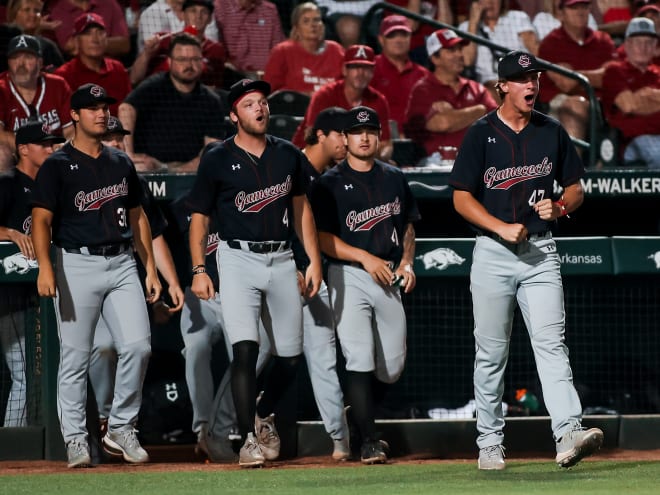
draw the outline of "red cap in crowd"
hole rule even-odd
[[[366,45],[351,45],[346,51],[344,57],[344,65],[367,65],[371,66],[375,65],[375,55],[373,49]]]

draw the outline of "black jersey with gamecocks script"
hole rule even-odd
[[[207,146],[201,158],[196,180],[188,197],[188,205],[191,211],[218,218],[220,237],[225,240],[270,241],[285,241],[290,239],[293,229],[292,197],[305,194],[305,180],[303,170],[304,155],[289,142],[272,136],[266,136],[266,148],[260,158],[252,155],[236,145],[233,138]]]
[[[31,205],[53,211],[52,233],[53,243],[59,247],[68,248],[103,245],[125,242],[132,237],[129,219],[129,210],[140,206],[142,191],[135,168],[128,155],[118,149],[104,146],[99,156],[95,158],[80,151],[68,144],[47,158],[37,174]]]
[[[461,146],[448,181],[453,188],[471,193],[486,209],[490,214],[507,223],[522,223],[531,234],[546,231],[550,228],[550,223],[540,218],[533,208],[534,204],[545,198],[552,198],[555,179],[562,188],[576,183],[585,173],[584,167],[567,133],[556,120],[533,110],[530,122],[520,133],[516,133],[502,122],[493,111],[477,121],[469,128]]]
[[[355,171],[345,160],[313,182],[310,196],[318,230],[334,234],[349,245],[363,249],[376,256],[398,264],[403,254],[403,238],[406,225],[420,219],[418,208],[406,179],[400,170],[383,162],[376,160],[371,170],[367,172]]]
[[[10,228],[20,232],[26,235],[30,235],[32,223],[31,218],[31,194],[34,187],[34,180],[30,177],[17,169],[14,169],[11,174],[0,179],[0,226]]]

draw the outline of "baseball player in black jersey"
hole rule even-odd
[[[290,143],[266,134],[269,118],[267,98],[271,88],[267,82],[244,79],[233,85],[229,93],[230,117],[237,129],[237,134],[224,142],[209,145],[203,154],[195,183],[189,197],[189,204],[193,212],[189,235],[193,273],[192,292],[202,299],[213,298],[215,290],[204,266],[209,219],[212,214],[219,220],[220,243],[217,253],[220,296],[227,335],[233,347],[232,390],[240,433],[245,440],[238,457],[240,466],[258,466],[279,456],[279,442],[272,413],[276,402],[294,378],[302,349],[302,308],[290,241],[294,226],[310,260],[304,278],[309,298],[317,293],[322,279],[320,255],[314,219],[305,195],[302,153]],[[273,367],[266,380],[264,393],[255,408],[256,388],[255,368],[259,347],[259,321],[260,317],[270,338]]]
[[[149,224],[140,203],[141,193],[138,177],[133,164],[125,153],[102,145],[101,139],[107,128],[108,104],[114,102],[99,85],[85,84],[71,95],[71,114],[76,128],[74,138],[46,160],[37,174],[33,196],[33,222],[32,239],[39,266],[37,289],[42,297],[54,297],[60,344],[60,360],[58,374],[58,412],[70,467],[89,466],[91,462],[86,428],[85,408],[87,393],[87,376],[95,326],[102,313],[118,350],[118,360],[115,393],[107,431],[102,441],[106,451],[123,457],[127,462],[148,462],[148,455],[140,445],[134,428],[140,408],[143,382],[151,350],[149,320],[131,244],[131,238],[145,268],[147,302],[159,299],[161,288],[154,261]],[[51,239],[55,247],[54,263],[50,257]]]
[[[412,223],[420,218],[416,204],[402,171],[376,159],[381,126],[376,111],[367,107],[356,107],[348,112],[345,136],[348,154],[346,159],[313,182],[311,197],[318,226],[321,249],[329,259],[328,284],[341,349],[346,360],[346,396],[361,436],[361,461],[366,464],[387,462],[387,443],[376,439],[375,422],[374,376],[381,392],[385,384],[394,383],[403,371],[406,353],[406,319],[399,288],[409,293],[414,287],[416,280],[412,267],[415,247],[415,232]]]
[[[563,467],[570,467],[599,448],[603,440],[603,432],[596,428],[587,430],[581,427],[582,407],[573,383],[567,348],[564,342],[565,316],[559,256],[550,229],[553,222],[578,208],[584,200],[580,180],[584,173],[583,166],[568,135],[557,121],[533,110],[539,89],[539,75],[543,69],[532,54],[513,50],[499,62],[497,87],[502,101],[501,106],[472,125],[465,136],[449,179],[455,208],[473,227],[477,234],[470,279],[475,323],[476,352],[474,378],[479,451],[478,468],[486,470],[505,469],[503,438],[504,419],[502,409],[504,386],[503,378],[508,356],[514,309],[517,300],[529,333],[557,448],[556,462]],[[553,185],[556,180],[564,190],[560,199],[553,198]]]
[[[168,286],[169,304],[161,298],[151,305],[154,323],[165,323],[175,313],[182,309],[184,297],[169,247],[163,235],[168,224],[153,195],[149,189],[147,180],[139,174],[142,197],[141,204],[149,223],[156,266]],[[101,314],[94,333],[94,342],[90,359],[89,378],[95,396],[99,418],[101,437],[105,434],[114,396],[117,355],[116,347],[106,322]],[[124,151],[123,140],[124,136],[130,134],[116,117],[109,116],[106,132],[102,137],[102,143],[106,146],[113,147]]]
[[[26,267],[36,267],[33,245],[30,236],[32,224],[30,198],[36,176],[40,166],[53,151],[53,145],[64,141],[64,139],[47,133],[42,122],[34,122],[17,129],[15,136],[16,153],[19,159],[15,169],[7,176],[0,179],[0,241],[12,241],[20,250],[20,255],[24,257]],[[36,299],[36,291],[34,286],[0,285],[0,342],[11,377],[11,386],[8,397],[4,421],[4,427],[18,427],[27,426],[26,406],[25,343],[25,313],[31,301]]]

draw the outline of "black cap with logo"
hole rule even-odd
[[[348,111],[346,118],[345,132],[349,132],[354,129],[367,127],[370,128],[381,129],[380,121],[377,112],[370,107],[362,106],[358,106]]]
[[[114,104],[118,101],[114,98],[108,96],[104,88],[96,84],[89,83],[80,86],[77,90],[72,93],[70,107],[74,110],[93,107],[100,103]]]
[[[508,52],[499,62],[498,69],[498,78],[501,80],[511,80],[530,72],[542,72],[548,70],[543,66],[542,66],[532,54],[519,50]]]
[[[22,144],[39,144],[46,143],[56,144],[66,142],[63,137],[49,134],[47,124],[37,121],[27,123],[15,131],[15,143],[16,147]]]

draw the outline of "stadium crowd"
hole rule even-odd
[[[0,3],[0,46],[6,54],[0,65],[0,147],[0,170],[11,169],[14,133],[21,124],[33,118],[48,123],[48,131],[69,138],[67,110],[50,95],[56,93],[63,99],[82,84],[91,82],[104,86],[117,101],[110,110],[132,134],[126,138],[128,151],[140,172],[194,172],[200,150],[210,141],[222,139],[233,131],[227,117],[226,97],[231,84],[244,77],[270,82],[274,93],[286,93],[292,105],[275,110],[271,132],[303,146],[304,134],[319,111],[336,105],[346,109],[373,103],[385,125],[380,157],[402,166],[415,165],[420,159],[459,145],[463,129],[498,103],[496,65],[502,54],[463,39],[458,42],[452,31],[436,32],[431,26],[382,11],[368,26],[362,26],[362,17],[374,1],[314,2],[254,0],[10,0]],[[639,137],[656,148],[657,125],[658,49],[656,33],[660,25],[660,7],[655,0],[440,0],[436,1],[397,0],[390,3],[489,40],[509,49],[520,49],[584,75],[595,90],[607,127],[598,130],[615,135],[619,160],[656,168],[656,163],[639,153],[625,150]],[[560,120],[573,138],[586,139],[590,113],[585,90],[581,83],[550,71],[543,75],[537,108]],[[613,94],[603,75],[611,64],[623,64],[635,78],[634,89]],[[188,97],[197,102],[200,91],[213,101],[200,116],[185,110]],[[199,46],[187,45],[191,55],[177,55],[182,32],[197,40]],[[176,132],[161,122],[182,108]],[[19,50],[9,42],[19,34],[28,35],[27,49]],[[650,19],[654,25],[631,23],[633,17]],[[411,153],[396,153],[403,139]],[[174,151],[185,138],[187,151]],[[483,87],[492,97],[483,104]],[[216,122],[211,126],[205,116],[211,113]],[[355,54],[367,53],[367,58],[357,59]]]

